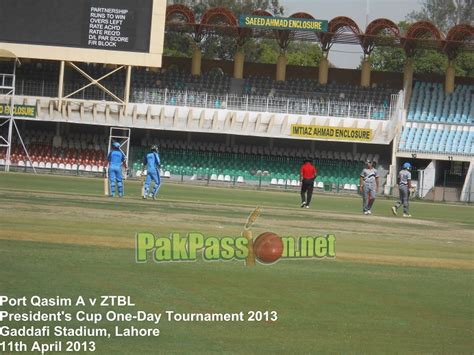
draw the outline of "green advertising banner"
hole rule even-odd
[[[293,18],[271,17],[248,15],[240,15],[239,20],[239,25],[242,27],[247,27],[265,29],[291,30],[302,31],[316,31],[327,32],[328,28],[328,20],[322,20],[313,19]]]
[[[35,118],[36,118],[37,114],[36,110],[36,106],[30,105],[14,105],[13,113],[14,117]],[[10,105],[6,104],[0,104],[0,115],[2,115],[6,116],[10,115]]]

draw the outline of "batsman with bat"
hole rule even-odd
[[[371,210],[376,197],[376,192],[379,188],[379,175],[377,171],[374,167],[372,161],[366,161],[367,166],[362,171],[360,175],[360,190],[363,196],[363,214],[368,215],[372,214]]]
[[[122,165],[127,169],[126,162],[126,157],[120,149],[120,143],[114,142],[112,145],[112,149],[109,154],[107,159],[108,161],[108,174],[110,193],[110,197],[115,197],[116,189],[117,185],[118,195],[119,197],[123,197],[123,186]]]
[[[144,158],[142,171],[146,168],[147,172],[147,176],[144,184],[143,193],[143,199],[147,199],[150,186],[152,179],[154,182],[154,186],[152,194],[152,198],[155,200],[161,183],[159,170],[161,165],[161,163],[158,151],[158,147],[154,144]]]

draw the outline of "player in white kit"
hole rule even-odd
[[[363,169],[360,175],[360,190],[362,194],[363,198],[363,214],[368,215],[372,214],[371,210],[376,197],[376,192],[379,188],[379,175],[377,171],[373,166],[373,161],[367,161],[367,167]]]

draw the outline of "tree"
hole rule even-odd
[[[237,17],[241,14],[246,14],[250,13],[256,9],[260,9],[268,11],[274,15],[279,16],[284,14],[284,8],[279,4],[279,0],[243,0],[239,1],[231,0],[203,0],[198,2],[190,0],[176,0],[169,3],[175,3],[184,4],[192,9],[198,21],[209,8],[218,7],[225,7],[231,10]],[[229,60],[233,59],[237,44],[237,39],[232,37],[215,35],[205,38],[199,43],[204,58],[211,59],[216,59]],[[195,44],[188,35],[167,33],[165,37],[165,46],[164,55],[178,54],[179,56],[192,57],[192,49]],[[250,43],[245,43],[244,49],[256,48]],[[256,55],[255,51],[249,55],[253,59]],[[254,39],[250,39],[246,42],[254,42]]]
[[[412,21],[428,20],[434,23],[441,31],[446,33],[450,28],[456,24],[473,22],[473,0],[424,0],[422,7],[420,11],[411,13],[407,16],[407,20]],[[385,71],[402,72],[406,58],[404,51],[400,48],[386,47],[376,47],[371,55],[370,59],[374,70]],[[443,75],[448,64],[448,60],[445,54],[435,50],[419,49],[415,51],[414,60],[414,73],[437,74]],[[454,60],[456,75],[474,77],[474,54],[471,52],[463,52]],[[401,31],[406,31],[409,25],[408,22],[403,21],[398,24]]]
[[[402,72],[406,58],[404,51],[400,48],[386,47],[376,47],[369,58],[370,58],[371,66],[375,71]],[[359,65],[359,70],[361,67]]]
[[[188,36],[177,33],[169,32],[171,33],[166,33],[165,38],[163,55],[173,57],[192,57],[192,39]]]
[[[464,52],[460,54],[459,54],[455,61],[456,74],[460,76],[470,77],[474,77],[474,53],[470,52]]]
[[[289,46],[286,51],[289,65],[306,66],[318,66],[322,56],[322,52],[319,46],[315,43],[298,41],[299,42],[290,42]],[[244,48],[245,54],[246,52],[247,61],[254,63],[258,63],[275,64],[280,53],[280,49],[276,41],[272,39],[260,39],[258,40],[249,41]]]
[[[284,14],[284,8],[279,4],[279,0],[243,0],[239,1],[231,0],[204,0],[200,1],[190,0],[176,0],[172,1],[169,1],[169,4],[184,4],[192,9],[199,19],[207,9],[217,7],[227,7],[237,15],[249,13],[256,9],[260,9],[268,11],[276,16]]]
[[[290,42],[288,50],[288,65],[307,66],[319,66],[319,63],[323,55],[322,51],[318,45],[314,43],[306,42]]]
[[[268,11],[276,16],[280,16],[284,15],[284,8],[279,4],[279,0],[243,0],[239,1],[231,0],[204,0],[199,2],[188,0],[176,0],[171,3],[179,3],[189,6],[194,12],[198,20],[204,14],[207,9],[214,7],[227,7],[237,16],[250,13],[256,9],[260,9]],[[275,64],[280,50],[275,39],[261,39],[249,38],[244,44],[242,48],[246,55],[246,59],[250,62],[267,63]],[[215,59],[232,60],[236,50],[237,40],[231,37],[215,35],[205,38],[201,41],[200,46],[204,58]],[[321,52],[317,44],[303,43],[296,45],[291,43],[288,52],[288,63],[294,65],[317,65],[321,56]],[[191,57],[193,43],[189,36],[176,33],[167,33],[165,37],[165,44],[164,55],[179,56]]]
[[[274,40],[266,39],[256,41],[250,41],[248,45],[250,47],[251,44],[254,44],[254,51],[249,53],[248,55],[253,57],[253,62],[260,63],[272,64],[276,63],[279,53],[279,48],[277,42]]]
[[[413,21],[427,20],[433,22],[440,30],[446,34],[450,28],[457,24],[465,23],[469,24],[474,22],[474,0],[424,0],[421,10],[411,12],[407,17],[407,19]]]
[[[384,47],[380,47],[375,49],[370,58],[372,68],[376,71],[403,72],[406,56],[404,51],[400,48]],[[448,62],[448,58],[443,54],[435,50],[420,49],[415,51],[414,60],[414,73],[444,75]],[[454,60],[455,74],[459,76],[474,77],[474,54],[471,52],[463,52]]]

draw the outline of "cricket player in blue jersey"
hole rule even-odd
[[[155,200],[159,188],[161,183],[160,178],[160,171],[159,171],[161,164],[160,158],[158,152],[158,147],[155,145],[153,145],[150,150],[145,156],[143,162],[143,167],[142,171],[146,167],[147,172],[147,176],[145,181],[143,197],[145,200],[148,196],[148,193],[150,186],[152,179],[155,183],[152,194],[152,198]]]
[[[110,197],[115,197],[115,189],[117,183],[118,196],[123,198],[123,189],[122,166],[127,168],[126,161],[125,163],[126,158],[124,154],[120,149],[120,143],[116,142],[113,142],[112,149],[109,154],[107,159],[108,161],[108,173],[110,192]]]

